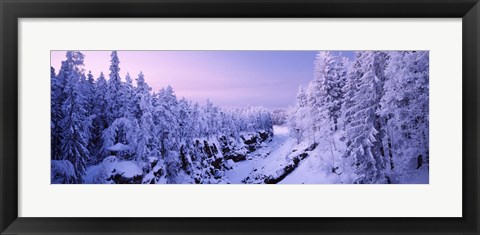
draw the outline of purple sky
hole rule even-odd
[[[306,85],[313,77],[313,67],[316,51],[118,51],[120,62],[120,74],[123,80],[127,71],[134,80],[140,71],[144,72],[146,82],[156,91],[167,85],[172,86],[178,98],[184,97],[193,101],[203,104],[207,98],[217,105],[225,107],[234,107],[251,105],[269,108],[283,108],[294,104],[299,85]],[[96,79],[102,70],[108,80],[111,51],[81,51],[86,56],[84,61],[86,71],[91,70]],[[60,68],[61,61],[65,60],[66,51],[51,51],[51,64],[57,73]],[[353,52],[341,52],[348,57],[353,57]]]

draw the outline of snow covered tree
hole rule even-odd
[[[288,113],[287,109],[276,109],[271,112],[272,120],[273,124],[276,125],[284,125],[287,123],[288,117]]]
[[[160,152],[166,165],[167,183],[175,183],[180,167],[179,148],[180,148],[178,132],[179,128],[178,117],[178,102],[171,86],[167,86],[166,88],[162,88],[157,95],[156,99],[154,100],[155,112],[156,129],[155,134],[160,138]]]
[[[153,118],[154,109],[152,97],[150,93],[151,89],[145,81],[144,76],[141,71],[136,80],[137,85],[134,91],[134,103],[135,105],[133,111],[132,110],[135,119],[139,120],[139,123],[140,130],[139,135],[138,146],[136,150],[137,161],[144,161],[148,160],[148,157],[155,158],[158,160],[160,154],[159,145],[159,137],[155,135],[154,130],[155,130],[155,126]]]
[[[63,116],[62,115],[61,105],[65,98],[63,92],[64,86],[64,82],[60,81],[60,78],[56,76],[55,71],[53,67],[51,67],[51,159],[57,160],[61,158],[60,153],[61,129],[59,123]]]
[[[123,108],[123,116],[131,118],[133,117],[133,110],[135,105],[134,102],[134,96],[135,96],[134,92],[133,81],[131,78],[129,73],[127,73],[125,77],[125,82],[122,91],[125,102]]]
[[[108,82],[107,101],[107,122],[112,123],[116,119],[124,116],[125,113],[124,108],[126,101],[124,94],[124,87],[123,83],[119,74],[120,68],[119,66],[120,62],[116,51],[113,51],[111,55],[111,61],[109,78]]]
[[[289,128],[290,126],[290,133],[296,138],[298,142],[302,140],[306,135],[310,135],[312,132],[311,125],[312,121],[308,112],[307,103],[307,96],[302,86],[300,86],[297,94],[296,103],[295,107],[291,111]]]
[[[81,53],[70,51],[66,52],[66,60],[61,62],[62,64],[57,76],[51,79],[51,127],[52,125],[51,132],[52,135],[51,139],[51,143],[52,159],[62,159],[61,149],[62,127],[59,122],[64,118],[64,114],[62,110],[62,105],[67,98],[67,93],[65,90],[66,85],[69,80],[72,73],[76,73],[83,74],[83,61],[84,57]]]
[[[193,137],[192,133],[193,125],[192,115],[191,104],[184,98],[183,98],[178,101],[178,113],[179,121],[178,119],[180,132],[179,134],[180,142],[182,142],[186,139],[192,139]]]
[[[184,98],[178,100],[179,130],[180,154],[181,164],[182,168],[188,173],[190,173],[192,168],[192,164],[191,153],[193,152],[194,134],[193,132],[195,124],[193,118],[193,111],[190,103]]]
[[[192,123],[192,133],[193,137],[200,137],[200,134],[202,129],[200,117],[201,113],[200,106],[198,103],[195,103],[192,107],[191,117]]]
[[[381,119],[377,113],[380,107],[380,101],[383,95],[383,84],[385,80],[384,72],[386,64],[386,53],[380,52],[369,51],[367,52],[357,52],[353,69],[350,75],[348,88],[354,88],[354,91],[347,91],[347,106],[345,106],[345,119],[348,120],[345,127],[346,131],[346,140],[347,148],[345,156],[354,158],[355,169],[357,176],[356,183],[385,183],[387,180],[385,173],[385,155],[382,140],[384,135],[383,124]]]
[[[51,79],[57,78],[56,77],[56,75],[55,70],[51,65],[50,71],[51,69]]]
[[[86,111],[82,105],[81,101],[84,100],[83,94],[79,93],[81,84],[80,80],[83,75],[83,62],[84,56],[79,52],[69,52],[67,54],[67,58],[66,63],[68,64],[63,72],[67,77],[65,83],[64,92],[66,98],[62,104],[62,118],[59,123],[62,131],[60,145],[61,143],[61,148],[60,152],[61,160],[67,160],[71,162],[74,167],[76,178],[74,179],[74,183],[82,183],[86,167],[86,161],[89,157],[89,152],[87,148],[89,140],[89,123],[86,115]]]
[[[315,131],[320,133],[321,137],[332,136],[334,131],[338,130],[338,120],[341,115],[341,109],[344,93],[342,89],[345,85],[346,73],[347,72],[345,62],[341,57],[332,55],[329,51],[320,51],[317,55],[314,65],[314,80],[309,85],[307,93],[307,100],[314,123]]]
[[[95,158],[91,156],[95,155],[97,150],[96,147],[96,141],[94,121],[97,115],[95,112],[95,101],[96,103],[95,94],[96,84],[91,71],[89,71],[86,78],[82,76],[79,86],[82,88],[78,92],[82,94],[81,106],[85,109],[85,115],[86,119],[85,122],[89,124],[88,130],[85,134],[87,139],[89,140],[87,148],[88,148],[90,155],[89,160],[94,160]]]
[[[402,178],[409,177],[410,173],[428,163],[429,153],[429,134],[428,130],[429,120],[429,55],[427,51],[396,51],[390,53],[390,59],[386,71],[387,79],[384,86],[385,94],[382,98],[380,112],[386,123],[386,137],[390,169],[395,171]]]
[[[90,70],[87,75],[87,79],[85,81],[83,86],[84,88],[82,92],[84,97],[85,97],[85,104],[84,102],[85,109],[87,113],[87,116],[93,115],[95,114],[94,110],[95,96],[95,80]]]
[[[363,76],[364,72],[362,68],[362,61],[359,59],[355,59],[352,64],[349,71],[347,73],[347,77],[345,85],[342,90],[344,94],[342,109],[342,114],[344,118],[344,129],[351,123],[353,114],[350,109],[355,103],[355,96],[358,92],[357,82],[359,78]],[[358,52],[354,55],[359,58],[362,52]]]
[[[221,112],[221,131],[222,135],[226,137],[230,137],[236,140],[240,139],[239,134],[239,130],[237,126],[235,124],[236,119],[234,114],[229,112]]]
[[[103,131],[107,128],[109,124],[107,118],[107,99],[108,85],[103,73],[101,73],[95,84],[95,90],[93,94],[93,112],[95,116],[92,121],[91,141],[89,150],[91,154],[92,158],[91,160],[95,163],[101,162],[105,156],[101,154],[102,140],[102,135]]]
[[[204,107],[203,113],[205,120],[206,124],[204,132],[205,132],[206,137],[210,137],[218,133],[219,121],[219,111],[217,107],[213,105],[211,101],[207,99],[206,104]]]
[[[137,139],[138,135],[137,131],[139,130],[137,122],[131,120],[127,118],[118,118],[106,129],[103,131],[102,136],[103,143],[102,147],[102,151],[105,152],[105,155],[110,155],[114,152],[116,152],[116,156],[127,160],[131,160],[134,158],[135,150],[138,144]]]
[[[320,51],[317,55],[314,65],[314,79],[309,84],[306,92],[307,110],[308,108],[307,120],[312,122],[307,124],[307,126],[311,126],[311,130],[306,132],[310,132],[309,136],[313,136],[314,143],[318,142],[316,136],[319,132],[321,137],[331,134],[332,129],[329,120],[329,96],[326,84],[328,79],[333,80],[336,78],[329,78],[334,76],[333,68],[335,61],[333,57],[328,51]]]
[[[327,65],[324,72],[325,74],[325,84],[324,84],[327,96],[325,105],[327,106],[329,119],[333,122],[332,132],[338,130],[338,120],[341,115],[341,108],[344,95],[342,90],[345,85],[347,75],[347,71],[345,58],[336,57],[330,58],[326,57]]]

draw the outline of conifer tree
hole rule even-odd
[[[428,83],[429,75],[429,61],[428,52],[424,51],[399,51],[390,53],[390,61],[386,69],[386,75],[388,78],[384,84],[385,93],[381,101],[381,109],[379,112],[385,120],[386,126],[386,138],[390,169],[395,171],[402,178],[409,177],[409,172],[419,168],[428,163],[429,153],[428,147],[429,145],[428,131],[429,119],[429,87]]]
[[[111,61],[109,78],[108,82],[107,101],[107,114],[106,112],[107,119],[107,123],[113,123],[114,120],[121,117],[124,117],[124,106],[126,101],[123,90],[124,86],[119,73],[120,69],[119,65],[120,61],[116,51],[112,51],[111,57]]]
[[[90,151],[92,158],[91,160],[97,163],[103,160],[104,154],[103,156],[101,152],[102,142],[102,133],[109,125],[107,118],[107,113],[108,103],[107,99],[108,85],[103,73],[103,71],[98,78],[95,84],[95,90],[93,94],[93,112],[95,116],[92,121],[91,142],[91,146]]]
[[[179,139],[178,132],[179,128],[178,117],[178,103],[172,87],[168,85],[166,88],[162,88],[157,95],[155,109],[157,125],[156,126],[156,134],[160,139],[160,153],[166,165],[166,175],[168,183],[175,183],[178,173],[180,164],[179,151]]]
[[[385,173],[385,157],[382,139],[384,135],[381,119],[377,113],[380,107],[380,100],[383,95],[383,84],[385,80],[384,70],[386,63],[386,54],[383,52],[369,52],[356,53],[355,66],[349,81],[351,83],[349,87],[357,88],[349,94],[345,114],[345,119],[349,121],[346,125],[347,148],[345,157],[353,157],[357,176],[356,183],[383,183],[387,181]]]
[[[89,128],[89,124],[86,117],[86,111],[82,105],[81,101],[84,100],[83,94],[79,93],[81,86],[80,80],[83,73],[83,60],[84,56],[79,52],[67,52],[67,58],[66,62],[71,65],[65,67],[69,69],[67,71],[63,71],[67,76],[65,83],[64,93],[66,98],[61,105],[63,116],[59,123],[62,128],[61,149],[61,159],[70,161],[73,165],[75,170],[76,178],[74,183],[82,183],[86,167],[86,161],[89,157],[89,152],[87,148],[88,144]]]

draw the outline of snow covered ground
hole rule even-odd
[[[353,181],[353,175],[342,172],[345,168],[345,161],[339,161],[341,153],[345,150],[342,143],[337,143],[334,145],[324,143],[310,151],[306,151],[313,141],[305,141],[299,144],[296,139],[292,138],[287,127],[279,126],[274,126],[274,135],[271,142],[265,144],[265,146],[250,154],[251,158],[248,160],[235,163],[232,169],[225,172],[226,179],[232,184],[251,183],[264,183],[265,177],[272,176],[278,177],[280,175],[284,174],[285,167],[292,164],[293,158],[299,155],[303,151],[309,155],[298,163],[291,173],[287,174],[278,184],[334,184],[349,183]],[[336,133],[334,138],[337,139],[340,133]]]
[[[349,168],[348,170],[348,159],[342,158],[342,154],[344,153],[345,147],[344,143],[338,140],[342,134],[339,130],[333,136],[331,142],[327,142],[323,139],[315,149],[311,151],[308,158],[298,164],[300,165],[290,174],[283,179],[279,184],[334,184],[351,183],[354,177]],[[322,139],[318,135],[316,140]]]
[[[142,176],[142,171],[137,164],[132,161],[120,161],[114,156],[108,156],[101,164],[97,165],[93,165],[87,168],[86,171],[85,183],[88,184],[104,183],[107,182],[114,183],[111,180],[112,175],[117,175],[128,178],[132,178],[136,176]]]
[[[326,142],[324,137],[317,145],[312,145],[315,140],[309,139],[298,143],[296,139],[292,138],[287,127],[281,126],[273,126],[274,135],[271,140],[261,144],[260,148],[247,155],[247,160],[235,162],[231,159],[225,162],[226,170],[220,182],[232,184],[260,184],[267,183],[290,184],[351,184],[356,179],[351,158],[342,158],[345,149],[345,144],[339,140],[343,133],[338,131],[333,135],[330,142]],[[132,161],[120,161],[114,155],[104,159],[102,164],[89,166],[86,171],[85,184],[122,182],[122,178],[112,179],[115,175],[129,179],[142,175],[142,170]],[[411,171],[401,182],[409,184],[428,183],[428,165]],[[323,138],[316,137],[317,141]]]
[[[289,136],[288,128],[283,126],[274,126],[274,135],[272,139],[269,143],[265,143],[265,146],[250,154],[250,156],[247,160],[235,163],[235,166],[230,170],[225,172],[226,180],[227,178],[231,184],[239,184],[247,182],[258,183],[263,183],[261,176],[267,176],[283,168],[289,161],[288,157],[292,150],[297,145],[296,141]]]
[[[281,126],[273,126],[274,135],[271,140],[262,143],[260,148],[247,155],[247,160],[236,162],[230,159],[224,163],[227,168],[220,182],[232,184],[261,184],[265,183],[292,184],[351,184],[356,179],[352,165],[352,159],[341,157],[345,150],[345,144],[339,140],[343,133],[338,131],[333,135],[330,142],[326,142],[324,138],[316,137],[317,141],[321,140],[317,145],[313,145],[314,139],[309,139],[298,143],[296,139],[292,138],[287,127]],[[109,156],[101,164],[88,167],[86,171],[85,183],[91,184],[107,182],[114,183],[112,177],[116,175],[130,179],[142,175],[142,170],[132,161],[119,161],[115,156]],[[428,183],[428,167],[423,167],[409,172],[403,183]],[[123,179],[115,179],[118,181]]]

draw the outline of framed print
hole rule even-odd
[[[47,1],[2,1],[1,118],[1,232],[7,234],[50,233],[227,233],[312,233],[316,234],[361,233],[407,234],[440,233],[479,234],[478,175],[479,10],[479,1],[301,1],[226,2],[206,1]]]

